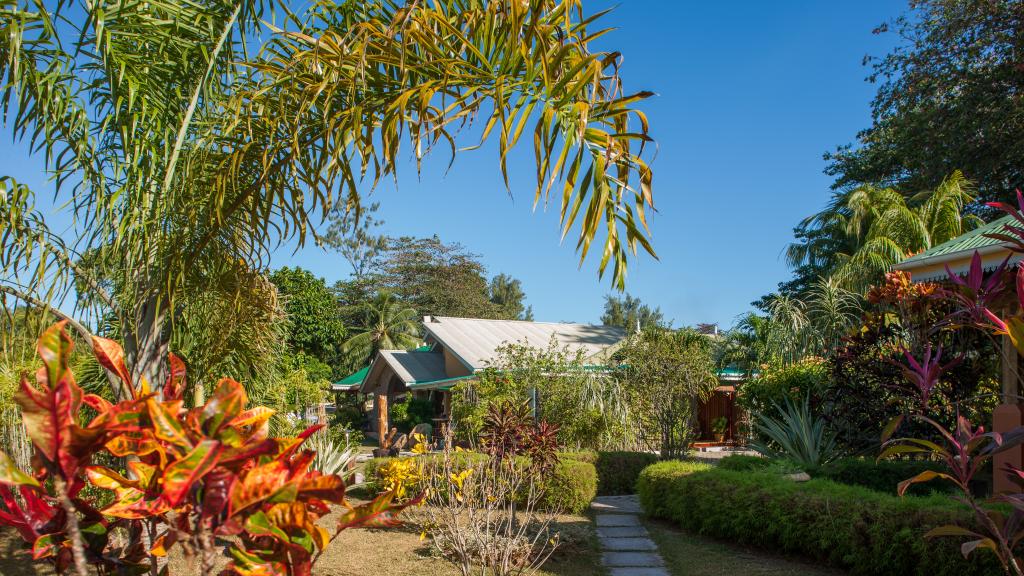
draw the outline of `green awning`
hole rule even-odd
[[[360,387],[362,383],[369,371],[370,365],[360,370],[335,382],[332,386],[332,389],[337,390],[347,390]]]

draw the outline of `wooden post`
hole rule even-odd
[[[1008,432],[1024,424],[1024,413],[1018,400],[1019,388],[1018,368],[1019,360],[1017,351],[1009,337],[1004,334],[1001,344],[1001,381],[1002,403],[993,410],[993,431],[1003,433]],[[1004,470],[1007,466],[1021,468],[1024,463],[1024,447],[1019,446],[993,455],[993,492],[998,493],[1019,492],[1019,486],[1007,476]]]
[[[378,418],[377,427],[380,447],[384,448],[384,442],[388,434],[388,394],[385,392],[376,394],[377,420]]]

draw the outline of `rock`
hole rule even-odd
[[[806,482],[812,479],[806,472],[799,472],[797,473],[784,475],[784,478],[788,479],[794,482]]]

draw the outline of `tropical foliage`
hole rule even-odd
[[[455,153],[456,131],[487,108],[481,140],[498,133],[499,165],[507,177],[505,158],[530,123],[537,160],[535,201],[555,196],[561,203],[562,235],[573,234],[582,260],[597,240],[600,274],[610,270],[614,284],[623,285],[629,254],[651,250],[646,231],[646,210],[652,206],[651,173],[642,157],[648,138],[646,118],[630,107],[650,94],[623,92],[617,54],[592,50],[588,42],[605,34],[584,17],[579,0],[465,2],[458,0],[411,4],[317,1],[306,13],[292,14],[285,6],[259,2],[140,3],[82,2],[40,4],[11,0],[0,15],[4,119],[13,136],[38,153],[58,185],[56,202],[78,226],[66,242],[35,208],[35,192],[9,178],[1,178],[0,214],[8,229],[2,244],[3,291],[35,306],[57,300],[74,286],[89,288],[83,301],[99,305],[98,317],[117,320],[133,378],[164,382],[170,339],[183,321],[210,336],[220,330],[216,317],[187,307],[208,305],[232,314],[276,310],[259,286],[270,250],[287,240],[301,246],[312,237],[317,215],[337,206],[360,213],[363,177],[371,183],[394,174],[403,143],[411,147],[418,161],[439,145]],[[60,311],[85,338],[90,331],[68,311]],[[263,325],[267,318],[254,318],[240,331]],[[82,261],[94,261],[105,275],[96,275]]]
[[[604,311],[601,317],[601,324],[609,326],[618,326],[629,332],[654,327],[668,327],[659,306],[652,307],[644,303],[637,297],[626,294],[619,296],[610,294],[605,296]]]
[[[863,294],[897,263],[908,256],[942,243],[978,226],[982,221],[976,216],[964,213],[966,206],[974,200],[974,186],[957,170],[943,179],[935,189],[917,194],[869,185],[836,192],[824,210],[804,220],[796,230],[797,241],[787,249],[787,262],[805,279],[810,272],[817,276],[834,276],[840,286]]]
[[[144,380],[132,381],[122,348],[112,341],[94,336],[92,344],[97,359],[131,396],[115,404],[80,389],[68,364],[73,345],[63,321],[47,330],[39,340],[38,352],[43,364],[33,384],[23,376],[16,398],[35,450],[33,471],[22,471],[0,452],[0,523],[15,528],[31,549],[33,559],[52,562],[60,573],[71,570],[80,576],[88,576],[90,564],[103,573],[124,570],[159,572],[161,560],[176,545],[203,574],[211,573],[223,547],[232,559],[225,570],[228,574],[309,574],[312,564],[338,531],[354,526],[387,526],[396,524],[392,493],[342,513],[332,533],[316,522],[330,511],[328,503],[345,506],[345,482],[337,475],[322,474],[310,468],[315,452],[301,449],[305,439],[319,429],[317,425],[292,438],[270,438],[267,425],[273,411],[262,407],[248,408],[244,387],[229,378],[221,379],[207,404],[185,410],[182,395],[187,383],[183,361],[170,355],[170,377],[156,390]],[[87,483],[114,494],[111,504],[101,507],[82,492]],[[98,454],[125,459],[127,469],[119,470],[93,463]]]
[[[673,331],[655,328],[649,328],[628,338],[613,356],[613,362],[617,367],[616,378],[627,392],[634,415],[632,425],[637,428],[652,448],[659,450],[663,458],[679,458],[687,453],[696,434],[695,416],[698,403],[707,399],[718,384],[710,339],[706,336],[690,330]]]
[[[753,416],[757,433],[764,441],[757,439],[750,444],[752,448],[765,456],[786,459],[798,465],[804,470],[814,470],[839,457],[842,453],[834,434],[827,427],[826,421],[811,410],[809,398],[796,401],[786,397],[782,405],[774,404],[772,414],[757,414]]]
[[[360,366],[370,362],[378,350],[402,350],[414,348],[419,344],[419,332],[418,317],[415,310],[406,306],[389,292],[380,292],[370,301],[363,304],[361,319],[357,327],[353,329],[354,334],[343,343],[342,350],[352,359],[353,365]]]

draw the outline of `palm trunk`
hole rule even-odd
[[[146,381],[151,390],[157,390],[166,380],[169,375],[167,356],[169,349],[169,335],[165,328],[168,312],[167,308],[157,296],[152,296],[140,307],[135,325],[126,327],[124,338],[124,347],[133,383],[137,386]]]

